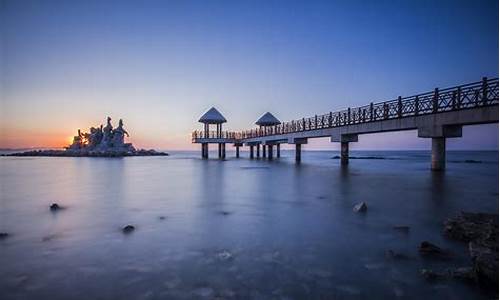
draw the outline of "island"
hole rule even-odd
[[[111,123],[111,118],[107,116],[107,123],[104,128],[102,124],[98,127],[91,127],[89,132],[82,132],[79,128],[77,135],[73,137],[73,142],[62,150],[36,150],[7,154],[3,156],[44,156],[67,157],[114,157],[137,156],[168,156],[167,152],[159,152],[152,149],[148,150],[142,149],[137,149],[130,143],[125,143],[125,135],[129,137],[128,133],[123,127],[123,121],[121,118],[118,125],[115,129]]]

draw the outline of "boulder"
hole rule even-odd
[[[422,255],[438,257],[445,257],[449,256],[450,253],[447,251],[427,241],[423,241],[420,245],[419,247],[419,251]]]
[[[365,202],[362,202],[357,204],[353,207],[353,211],[356,212],[366,212],[367,210],[367,206]]]
[[[474,276],[481,285],[497,289],[499,277],[498,274],[498,255],[499,251],[498,244],[498,215],[494,214],[478,213],[468,213],[462,212],[461,214],[453,218],[446,220],[444,228],[444,232],[448,237],[462,241],[468,242],[469,254],[472,260],[472,268]]]
[[[135,229],[136,228],[132,225],[126,225],[126,226],[122,228],[122,232],[126,234],[133,232]]]
[[[0,232],[0,240],[1,240],[5,239],[9,237],[9,234],[5,232]]]
[[[62,209],[62,207],[56,203],[52,203],[54,204],[51,204],[49,208],[50,208],[51,211],[56,211]]]
[[[468,213],[462,212],[459,216],[446,220],[444,226],[444,231],[446,235],[452,238],[466,242],[468,242],[479,239],[489,239],[493,235],[498,232],[498,215],[481,213]],[[498,240],[498,233],[496,237]]]

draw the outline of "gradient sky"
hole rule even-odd
[[[267,110],[284,121],[412,94],[479,80],[483,76],[498,77],[498,1],[176,1],[0,1],[0,147],[64,146],[75,131],[104,123],[108,114],[116,123],[122,117],[135,145],[163,149],[194,149],[190,142],[190,131],[202,128],[197,119],[212,106],[216,106],[228,120],[225,128],[233,130],[248,129]],[[416,131],[361,136],[353,149],[430,149],[430,140],[416,138]],[[450,140],[449,149],[498,149],[498,124],[464,128],[464,138]],[[324,139],[309,143],[307,148],[339,149],[337,145]]]

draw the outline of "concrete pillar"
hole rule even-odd
[[[206,143],[202,143],[201,146],[202,158],[208,158],[208,144]]]
[[[224,143],[221,144],[222,148],[222,158],[225,159],[226,155],[226,148],[225,150],[226,146],[225,148],[226,144]]]
[[[218,143],[218,158],[222,158],[222,144],[220,143]]]
[[[280,155],[280,144],[277,144],[276,147],[277,147],[276,150],[276,155],[279,159]]]
[[[295,144],[295,160],[296,162],[300,162],[301,160],[301,144]]]
[[[343,165],[347,165],[349,162],[349,143],[347,142],[341,142],[341,164]]]
[[[250,147],[250,158],[253,159],[254,157],[254,147],[252,144]]]
[[[432,144],[431,165],[431,169],[434,171],[441,171],[445,169],[446,155],[446,138],[442,137],[435,137],[433,138],[432,139]]]
[[[268,145],[268,153],[269,159],[273,159],[273,145]]]
[[[257,144],[256,147],[256,155],[258,159],[260,156],[260,144]]]
[[[266,145],[262,145],[262,157],[265,158],[266,158]]]
[[[236,158],[239,158],[240,157],[239,146],[236,146]]]

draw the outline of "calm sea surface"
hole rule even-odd
[[[443,220],[461,211],[498,212],[498,152],[448,152],[448,171],[440,174],[431,172],[429,152],[352,152],[355,157],[373,156],[386,159],[353,159],[347,168],[341,168],[335,152],[304,152],[300,166],[293,162],[293,152],[282,151],[283,157],[272,161],[243,158],[235,159],[229,150],[227,161],[201,160],[198,152],[175,152],[169,157],[87,158],[0,157],[0,232],[8,232],[11,236],[0,241],[0,299],[195,299],[199,298],[246,299],[373,299],[377,298],[434,299],[487,299],[493,296],[473,286],[454,281],[427,282],[420,275],[421,268],[442,269],[469,265],[466,245],[447,239],[441,235]],[[419,256],[417,249],[420,241],[428,240],[452,251],[455,255],[448,261],[430,260]],[[369,204],[366,214],[355,214],[351,207],[362,200]],[[408,259],[394,261],[385,257],[386,250],[409,255]],[[54,214],[48,208],[54,201],[67,208]],[[127,224],[133,224],[137,230],[125,236],[120,229]],[[411,226],[408,235],[394,230],[395,225]]]

